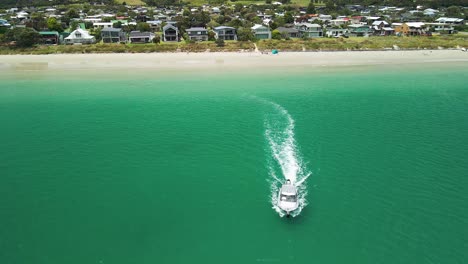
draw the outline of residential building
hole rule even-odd
[[[215,27],[213,30],[215,34],[215,38],[217,39],[228,40],[237,40],[236,28],[225,26],[218,26],[220,27]]]
[[[263,25],[257,24],[250,28],[253,31],[255,38],[260,39],[271,39],[271,32],[269,28]]]
[[[452,24],[440,23],[426,23],[427,26],[435,32],[441,34],[451,34],[455,33],[455,30],[453,25]]]
[[[167,23],[163,28],[163,41],[168,42],[178,42],[180,39],[179,35],[179,31],[177,27],[175,25]]]
[[[425,23],[421,22],[406,22],[406,23],[399,24],[401,23],[396,23],[392,24],[394,27],[395,33],[399,35],[414,36],[426,35],[425,27]]]
[[[344,28],[327,28],[326,31],[325,35],[328,37],[334,37],[347,36],[349,32],[348,33],[348,29]]]
[[[65,38],[65,43],[68,44],[91,44],[96,42],[96,41],[95,37],[89,34],[89,32],[83,29],[79,28],[78,27],[75,31],[71,32],[69,36]]]
[[[370,28],[368,25],[356,24],[350,24],[352,25],[348,25],[348,27],[349,35],[352,36],[359,37],[368,36],[370,32]]]
[[[150,32],[145,32],[135,31],[131,31],[129,37],[129,42],[132,43],[148,43],[152,42],[155,37],[154,33]]]
[[[101,34],[102,40],[104,43],[123,43],[127,41],[126,35],[124,31],[120,28],[105,28],[101,30]]]
[[[200,27],[193,27],[185,30],[187,34],[189,39],[195,41],[207,41],[208,39],[208,32],[206,28]]]
[[[440,23],[456,25],[463,25],[464,23],[464,19],[456,18],[441,17],[437,19],[436,18],[435,22]]]
[[[390,25],[388,22],[380,20],[379,20],[372,22],[372,26],[373,34],[375,35],[382,36],[386,36],[393,35],[394,33],[394,29],[390,27]]]
[[[41,31],[37,33],[39,33],[41,37],[41,41],[39,41],[43,44],[54,45],[59,44],[59,33],[56,31]]]
[[[296,29],[300,32],[301,37],[310,38],[323,37],[323,31],[322,26],[318,24],[304,23],[299,23],[295,25]]]
[[[278,27],[277,30],[282,34],[280,35],[284,38],[300,38],[301,36],[299,30],[293,27]]]

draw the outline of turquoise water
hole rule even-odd
[[[291,263],[464,263],[468,258],[468,162],[468,93],[466,64],[432,65],[408,67],[364,67],[352,69],[305,70],[295,73],[231,74],[167,76],[163,74],[149,74],[144,78],[121,77],[77,78],[76,73],[62,74],[60,80],[52,75],[31,74],[19,81],[2,74],[0,87],[0,263],[259,263],[268,262]],[[301,181],[302,211],[294,218],[281,217],[274,207],[275,189],[287,176]]]

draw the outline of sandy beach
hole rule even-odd
[[[415,51],[354,51],[332,52],[284,52],[276,55],[253,52],[237,53],[160,53],[138,54],[68,54],[46,55],[6,55],[0,56],[0,67],[1,71],[15,70],[57,70],[100,69],[179,69],[206,69],[229,68],[235,69],[275,67],[290,67],[296,66],[310,67],[333,66],[405,64],[414,64],[444,62],[468,62],[468,52],[463,52],[459,50],[419,50]]]

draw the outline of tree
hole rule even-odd
[[[31,47],[39,42],[40,38],[40,34],[35,31],[34,29],[28,28],[15,28],[7,31],[4,36],[4,41],[8,41],[9,42],[14,41],[16,42],[16,46],[21,47]]]
[[[464,17],[462,15],[462,11],[460,7],[456,6],[451,6],[446,9],[446,16],[451,17],[460,18]]]
[[[308,4],[307,11],[306,9],[307,14],[315,14],[316,12],[315,6],[313,2],[312,1]]]
[[[161,38],[160,35],[156,35],[153,40],[153,43],[158,44],[161,42]]]
[[[234,6],[234,10],[235,12],[239,12],[244,8],[243,4],[239,3],[236,3]]]
[[[70,24],[70,28],[73,30],[75,30],[79,27],[79,23],[76,21],[72,21]]]
[[[238,40],[243,41],[252,41],[256,38],[255,37],[251,29],[250,28],[246,28],[240,27],[237,32]]]
[[[290,24],[290,23],[294,23],[294,16],[293,18],[292,13],[288,11],[288,12],[285,13],[284,17],[285,23]]]
[[[39,13],[33,13],[31,16],[31,18],[29,26],[33,27],[34,29],[39,31],[44,29],[47,28],[47,22],[43,14]]]
[[[214,32],[210,30],[209,32],[208,30],[208,39],[209,41],[213,41],[216,40],[215,37],[215,33]]]
[[[327,0],[325,4],[325,9],[327,13],[334,12],[336,11],[336,7],[333,1],[331,0]]]
[[[139,22],[137,25],[137,29],[141,32],[147,32],[151,30],[151,28],[149,24],[144,22]]]
[[[118,21],[112,24],[113,29],[114,28],[122,28],[122,22],[120,21]]]
[[[96,42],[100,42],[102,38],[101,31],[101,29],[100,28],[94,29],[95,28],[91,29],[90,34],[95,37],[96,41]]]
[[[272,39],[275,39],[280,40],[282,38],[281,34],[279,30],[276,29],[272,31]]]
[[[52,17],[51,17],[47,19],[47,26],[49,30],[54,31],[63,32],[64,29],[63,28],[61,24],[61,23],[58,22],[56,18]]]
[[[215,41],[215,42],[218,48],[219,47],[224,47],[225,45],[225,43],[223,39],[219,38]]]

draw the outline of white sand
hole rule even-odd
[[[69,54],[47,55],[6,55],[0,56],[0,71],[4,73],[13,71],[70,70],[126,70],[130,71],[139,70],[162,70],[166,69],[175,70],[211,70],[256,69],[294,67],[320,68],[322,66],[382,65],[397,65],[460,62],[464,64],[468,62],[468,52],[457,50],[419,50],[415,51],[354,51],[332,52],[283,52],[277,55],[255,53],[257,52],[225,53],[159,53],[137,54]]]

